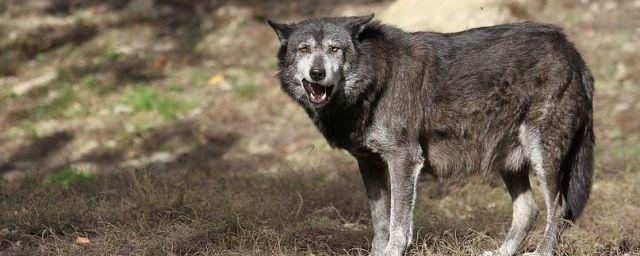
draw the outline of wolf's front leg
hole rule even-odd
[[[385,249],[384,255],[403,255],[404,252],[411,243],[412,237],[413,212],[417,191],[417,182],[420,171],[422,169],[424,160],[420,150],[411,150],[409,149],[405,152],[393,154],[386,158],[388,167],[391,195],[390,227],[389,225],[390,238]]]
[[[369,201],[369,203],[374,231],[374,235],[370,253],[373,255],[382,255],[389,238],[389,186],[388,186],[386,166],[382,160],[376,157],[365,158],[363,157],[358,157],[358,164],[364,183]]]

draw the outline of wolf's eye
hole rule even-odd
[[[335,46],[331,46],[330,48],[331,52],[335,52],[334,53],[339,51],[341,49],[339,47]]]
[[[303,53],[306,53],[310,51],[309,46],[305,45],[301,46],[298,50]]]

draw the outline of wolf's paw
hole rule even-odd
[[[502,254],[497,250],[493,250],[495,251],[485,251],[481,254],[479,255],[482,256],[500,256],[504,255]]]
[[[521,255],[524,256],[540,256],[543,255],[537,252],[528,252]]]
[[[479,255],[481,256],[494,256],[496,255],[495,251],[485,251],[481,254]]]

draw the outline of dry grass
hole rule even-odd
[[[150,7],[123,1],[57,1],[60,5],[30,5],[39,1],[0,3],[0,31],[14,31],[17,36],[0,40],[0,209],[0,255],[366,255],[371,236],[369,210],[355,162],[346,153],[328,148],[301,110],[285,97],[274,78],[276,41],[270,29],[254,16],[263,16],[269,7],[282,19],[301,14],[325,14],[339,12],[312,1],[278,3],[274,1],[241,1],[237,6],[224,1],[191,1],[205,11],[197,12],[176,1],[159,1]],[[632,1],[621,1],[612,8],[608,1],[566,1],[532,18],[565,26],[596,74],[596,180],[590,202],[576,226],[565,232],[559,250],[566,255],[640,255],[640,123],[636,121],[640,110],[639,54],[632,45],[640,39],[635,25],[640,19]],[[473,177],[463,183],[441,184],[425,176],[415,216],[415,240],[410,253],[421,255],[474,255],[499,245],[510,224],[511,206],[503,185],[494,177],[483,178]],[[533,250],[543,228],[541,217],[522,251]],[[369,4],[337,5],[367,12]],[[24,84],[38,85],[18,94],[11,89]],[[91,243],[82,245],[75,243],[77,237],[87,237]],[[35,16],[39,23],[24,23]],[[37,31],[59,31],[51,35]],[[594,3],[605,9],[594,9]]]

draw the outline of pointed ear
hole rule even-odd
[[[281,44],[286,44],[287,41],[290,35],[293,30],[295,25],[293,24],[278,23],[271,20],[267,20],[267,22],[272,28],[275,32]]]
[[[373,19],[374,15],[372,12],[371,14],[364,16],[347,17],[346,20],[346,25],[349,30],[357,37],[366,27],[369,22]]]

